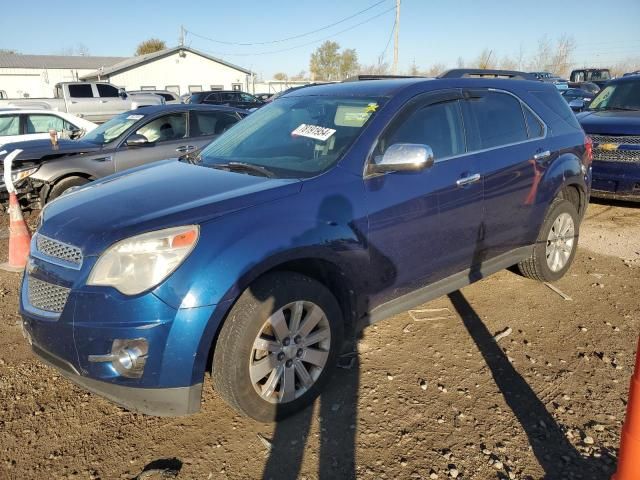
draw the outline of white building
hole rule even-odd
[[[63,81],[88,80],[98,80],[107,81],[126,90],[150,90],[154,89],[167,90],[180,94],[206,90],[234,90],[252,91],[253,78],[252,73],[248,70],[188,47],[175,47],[150,54],[128,58],[118,57],[50,56],[0,54],[0,90],[5,90],[9,97],[22,97],[26,94],[31,97],[52,97],[55,83]]]
[[[128,90],[168,90],[178,94],[190,93],[209,90],[240,90],[247,91],[251,83],[251,71],[188,47],[175,47],[154,53],[129,58],[110,66],[82,76],[86,80],[103,80]]]
[[[113,65],[126,59],[126,57],[59,56],[49,55],[21,55],[0,53],[0,91],[4,90],[9,98],[19,98],[27,96],[32,98],[43,97],[53,97],[55,84],[60,82],[75,81],[88,74],[98,69]]]

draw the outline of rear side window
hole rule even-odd
[[[227,130],[233,125],[239,121],[235,115],[225,112],[195,111],[191,113],[191,137],[219,135]]]
[[[79,98],[92,98],[93,94],[91,84],[77,84],[73,85],[68,85],[69,93],[70,97]]]
[[[556,133],[571,132],[582,129],[579,122],[566,101],[562,97],[555,88],[553,89],[530,92],[535,102],[532,106],[535,107],[536,112],[540,114],[550,128]]]
[[[404,118],[386,134],[379,144],[377,154],[383,154],[388,147],[397,143],[404,143],[425,144],[431,146],[436,161],[449,157],[461,154],[465,151],[463,127],[459,107],[457,101],[449,101],[416,108]]]
[[[466,129],[468,134],[467,142],[469,151],[481,150],[515,143],[527,140],[529,137],[520,101],[511,95],[497,92],[484,92],[473,96],[463,102],[463,109]]]
[[[6,115],[4,116],[0,116],[0,136],[20,135],[19,122],[19,115]]]
[[[97,84],[97,86],[98,92],[100,97],[111,98],[118,97],[118,89],[111,85],[105,84]]]

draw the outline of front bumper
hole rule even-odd
[[[620,200],[635,201],[640,201],[640,162],[621,162],[593,161],[592,197],[596,197]]]
[[[82,376],[72,364],[43,349],[36,344],[32,343],[33,353],[46,364],[58,370],[63,376],[84,389],[104,397],[130,410],[154,416],[178,416],[191,414],[199,411],[202,391],[202,382],[188,387],[166,388],[145,388],[131,387],[105,382]]]

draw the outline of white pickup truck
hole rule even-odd
[[[0,108],[35,108],[46,109],[70,113],[93,122],[101,123],[120,113],[144,106],[165,104],[164,98],[155,94],[129,96],[124,89],[120,89],[113,85],[105,82],[66,82],[56,84],[54,91],[54,98],[31,98],[9,99],[0,100]]]

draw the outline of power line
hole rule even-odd
[[[301,34],[271,41],[253,42],[249,43],[233,42],[218,40],[201,35],[189,30],[187,32],[193,36],[219,44],[239,46],[246,46],[265,45],[279,43],[307,36],[328,29],[345,22],[362,14],[374,8],[379,5],[388,1],[389,0],[381,0],[366,8],[340,20],[311,31]]]
[[[336,36],[351,30],[376,19],[391,11],[395,10],[395,6],[376,15],[356,24],[335,33],[329,36],[318,39],[302,44],[282,49],[269,51],[246,53],[238,53],[222,52],[203,50],[209,53],[222,56],[249,56],[264,55],[280,53],[289,51],[307,46],[326,40],[333,38]]]
[[[394,16],[394,21],[392,25],[392,28],[390,32],[388,40],[384,49],[381,55],[380,56],[381,61],[385,61],[384,60],[386,56],[386,53],[393,37],[394,32],[396,27],[396,21]]]

